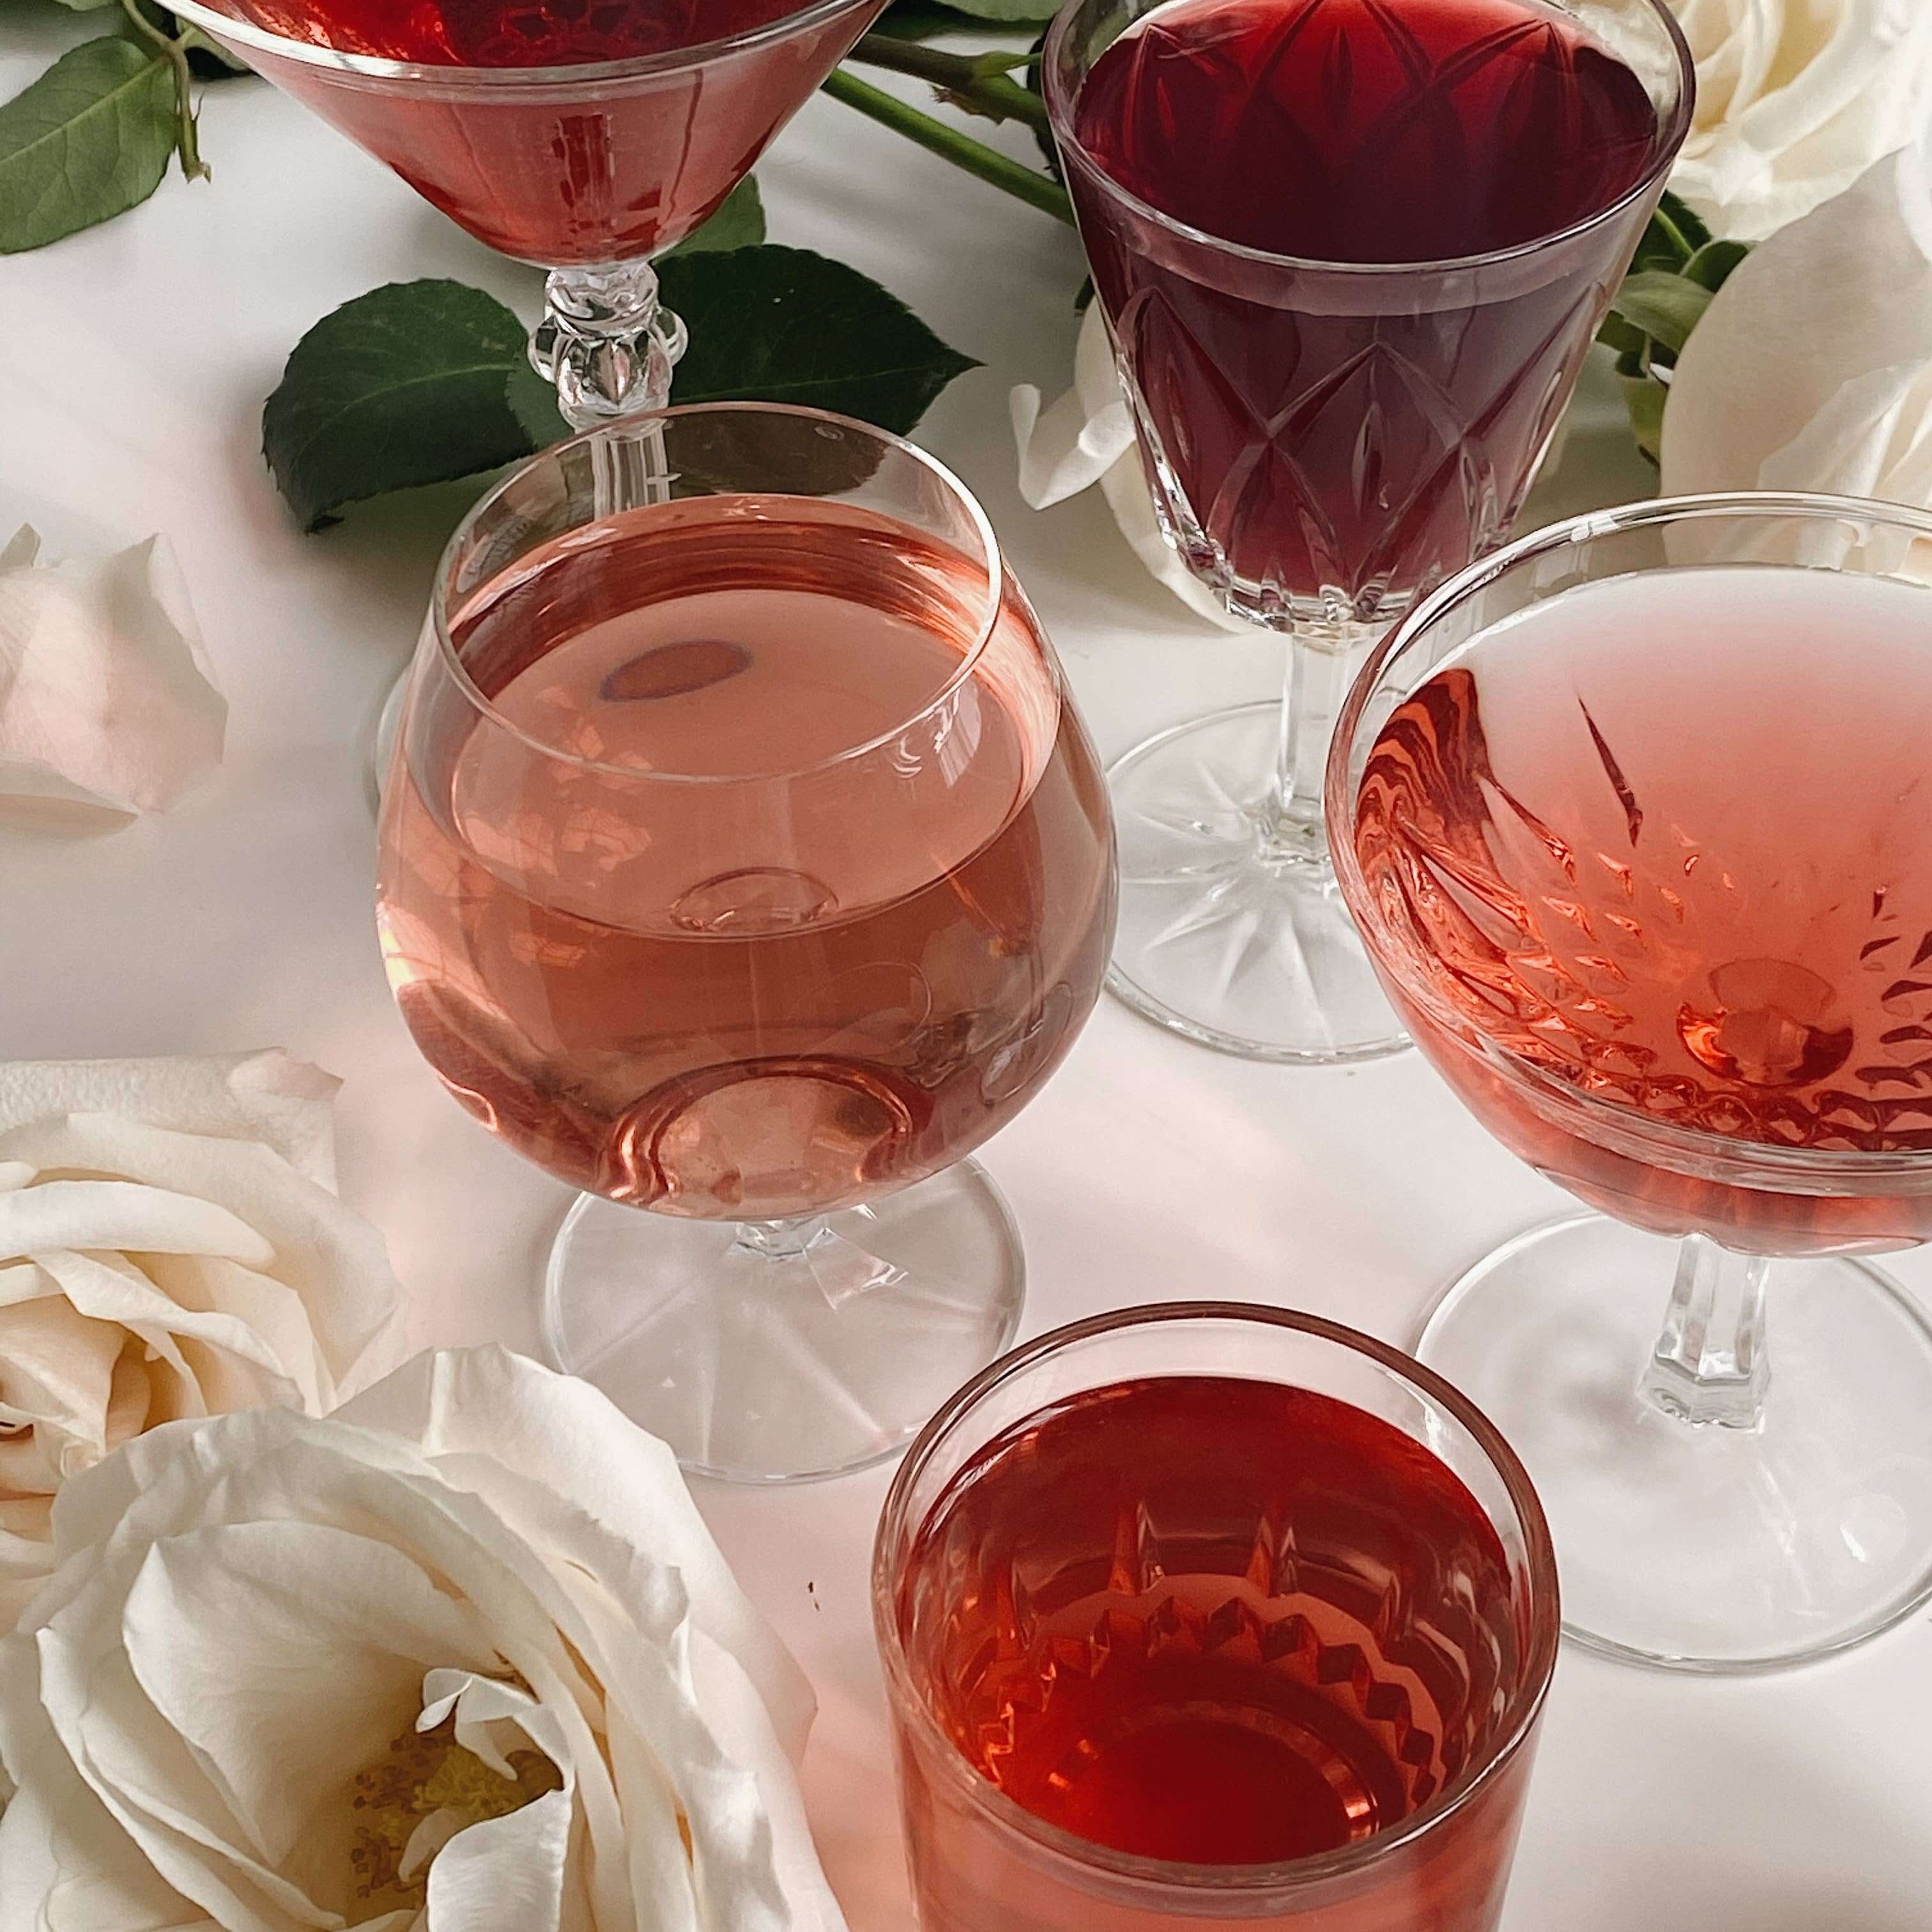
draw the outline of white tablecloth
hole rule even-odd
[[[496,1144],[446,1099],[410,1046],[386,992],[371,927],[372,842],[360,758],[373,709],[412,645],[434,556],[467,493],[439,490],[361,513],[318,538],[296,532],[259,457],[260,407],[302,332],[339,303],[387,280],[447,274],[532,310],[536,278],[494,259],[329,130],[258,82],[210,90],[202,122],[212,184],[166,184],[132,215],[35,254],[0,259],[0,538],[28,515],[59,546],[169,532],[182,558],[232,716],[219,782],[186,808],[107,837],[76,840],[0,830],[0,1055],[88,1057],[281,1046],[345,1077],[339,1121],[344,1192],[386,1232],[422,1343],[500,1340],[534,1349],[534,1286],[564,1191]],[[1064,1070],[984,1156],[1022,1224],[1031,1275],[1028,1333],[1115,1304],[1202,1294],[1293,1302],[1404,1340],[1433,1290],[1502,1238],[1569,1204],[1489,1142],[1417,1057],[1334,1073],[1252,1066],[1186,1046],[1104,1000]],[[1919,1932],[1932,1924],[1932,1631],[1923,1621],[1846,1660],[1761,1682],[1704,1684],[1624,1671],[1567,1651],[1560,1667],[1505,1926],[1511,1932]],[[1104,752],[1192,713],[1272,688],[1274,652],[1205,630],[1139,571],[1095,494],[1036,516],[1016,494],[1005,395],[1021,380],[1056,392],[1070,375],[1081,260],[1071,232],[819,98],[760,170],[774,238],[839,254],[878,278],[984,364],[943,397],[920,433],[980,494],[1058,646]],[[823,1702],[806,1779],[826,1862],[857,1932],[905,1932],[910,1923],[866,1591],[870,1535],[889,1477],[881,1472],[782,1494],[706,1490],[700,1498],[730,1557],[812,1675]],[[1642,491],[1646,473],[1617,434],[1607,388],[1543,495],[1569,508]],[[0,91],[12,94],[87,25],[41,0],[0,8]],[[1923,1285],[1932,1268],[1909,1257],[1898,1271]]]

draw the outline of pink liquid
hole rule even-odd
[[[630,260],[666,249],[702,224],[880,10],[884,0],[860,0],[828,16],[794,0],[216,0],[231,15],[292,39],[352,53],[451,68],[450,84],[378,80],[244,49],[254,65],[388,164],[430,202],[490,248],[545,267]],[[758,43],[626,79],[515,86],[506,70],[634,60],[741,36],[796,16],[804,23]]]
[[[712,498],[616,519],[559,543],[479,593],[452,626],[466,665],[519,736],[448,704],[413,728],[411,778],[393,784],[384,823],[380,920],[392,986],[418,1046],[460,1100],[526,1156],[577,1185],[642,1206],[692,1216],[778,1219],[868,1198],[948,1166],[1016,1112],[1061,1058],[1096,999],[1112,928],[1112,838],[1100,777],[1023,602],[1015,596],[973,670],[921,724],[906,726],[958,679],[986,588],[962,560],[885,518],[778,500]],[[589,766],[532,752],[529,740],[597,763]]]
[[[896,1609],[910,1667],[939,1725],[977,1773],[1034,1816],[1088,1841],[1148,1858],[1207,1864],[1282,1863],[1354,1844],[1400,1824],[1491,1756],[1525,1662],[1521,1603],[1501,1540],[1481,1507],[1447,1465],[1388,1422],[1325,1395],[1270,1383],[1180,1375],[1085,1391],[1008,1429],[964,1466],[933,1508],[908,1554]],[[1383,1932],[1397,1925],[1481,1932],[1498,1910],[1521,1785],[1508,1778],[1443,1830],[1426,1852],[1317,1915],[1325,1932]],[[1052,1927],[1089,1932],[1090,1901],[1077,1920],[1052,1909],[1052,1890],[1016,1869],[1011,1897],[980,1895],[1000,1863],[937,1796],[930,1817],[914,1784],[910,1837],[922,1924],[937,1932]],[[1194,1923],[1122,1916],[1123,1925]]]
[[[1346,275],[1244,258],[1213,242],[1174,238],[1110,197],[1083,166],[1069,173],[1097,287],[1160,454],[1154,480],[1198,562],[1224,567],[1256,598],[1339,590],[1372,610],[1462,566],[1512,519],[1655,196],[1532,259],[1468,270]],[[1100,171],[1130,194],[1213,238],[1315,263],[1427,263],[1509,250],[1558,235],[1618,206],[1657,168],[1666,136],[1648,90],[1630,69],[1543,0],[1172,0],[1138,21],[1095,62],[1075,107],[1078,140]]]
[[[1760,566],[1646,574],[1587,585],[1527,609],[1460,651],[1388,719],[1364,770],[1356,847],[1390,946],[1389,982],[1419,1040],[1494,1132],[1584,1197],[1625,1219],[1670,1233],[1705,1226],[1779,1251],[1916,1241],[1932,1236],[1932,1160],[1920,1187],[1886,1196],[1776,1195],[1665,1170],[1580,1139],[1544,1119],[1482,1056],[1485,1048],[1636,1114],[1752,1146],[1871,1154],[1932,1153],[1932,592],[1898,580]]]

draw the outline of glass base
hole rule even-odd
[[[1567,1634],[1586,1648],[1627,1662],[1708,1674],[1742,1674],[1797,1665],[1846,1649],[1891,1628],[1932,1600],[1932,1322],[1908,1293],[1868,1263],[1840,1257],[1774,1262],[1767,1295],[1770,1387],[1756,1427],[1694,1426],[1666,1415],[1638,1394],[1670,1294],[1677,1244],[1591,1214],[1520,1235],[1460,1278],[1430,1316],[1417,1352],[1486,1412],[1522,1460],[1549,1515],[1558,1562]]]
[[[1378,983],[1318,838],[1306,852],[1283,853],[1268,836],[1262,806],[1276,758],[1281,713],[1276,704],[1263,703],[1225,711],[1165,731],[1123,756],[1108,773],[1120,840],[1120,918],[1108,986],[1127,1005],[1174,1032],[1224,1052],[1256,1060],[1317,1064],[1359,1061],[1390,1054],[1409,1044]]]
[[[646,1213],[585,1195],[569,1210],[549,1261],[542,1313],[545,1346],[556,1366],[592,1382],[641,1426],[667,1442],[689,1472],[737,1482],[784,1483],[830,1477],[866,1466],[899,1451],[950,1395],[1007,1348],[1017,1329],[1024,1292],[1023,1252],[1010,1210],[986,1174],[970,1160],[871,1204],[806,1222],[742,1226]]]

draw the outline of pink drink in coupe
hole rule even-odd
[[[274,81],[350,135],[478,238],[502,253],[548,267],[624,261],[660,252],[694,230],[716,208],[883,5],[797,4],[797,0],[218,0],[230,16],[288,38],[352,56],[451,70],[446,86],[432,76],[387,85],[251,49],[248,58]],[[478,70],[557,69],[662,58],[663,71],[620,79],[568,76],[486,90],[466,83],[465,74]],[[776,30],[742,47],[712,45]]]
[[[868,1199],[954,1162],[1021,1107],[1059,1060],[1097,994],[1112,922],[1112,835],[1094,754],[1060,692],[1024,600],[1010,591],[986,646],[962,674],[986,595],[986,574],[902,523],[812,500],[723,496],[604,520],[534,553],[452,614],[452,641],[500,722],[452,716],[392,784],[385,817],[381,925],[392,983],[418,1046],[460,1100],[525,1155],[570,1182],[634,1205],[695,1216],[772,1220]]]
[[[1932,1150],[1932,592],[1895,579],[1755,565],[1628,575],[1572,588],[1502,621],[1450,657],[1382,726],[1360,782],[1354,841],[1367,889],[1411,995],[1386,976],[1411,1030],[1486,1124],[1516,1152],[1613,1215],[1666,1233],[1702,1227],[1741,1246],[1786,1254],[1932,1238],[1932,1200],[1924,1192],[1778,1193],[1660,1168],[1561,1127],[1503,1058],[1639,1117],[1766,1148],[1888,1156]]]
[[[1359,606],[1408,593],[1466,564],[1504,530],[1521,500],[1606,302],[1646,220],[1670,134],[1640,76],[1567,14],[1541,0],[1172,0],[1134,22],[1095,62],[1075,101],[1069,178],[1098,290],[1152,444],[1156,491],[1192,562],[1210,579],[1304,599],[1338,590]],[[1106,190],[1090,170],[1202,238],[1177,236]],[[1517,261],[1470,262],[1544,243]],[[1352,276],[1318,265],[1364,265]]]

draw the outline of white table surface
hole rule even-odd
[[[259,82],[211,89],[202,122],[212,184],[169,181],[130,216],[0,266],[0,538],[29,515],[58,548],[168,532],[182,556],[232,716],[219,780],[176,813],[84,840],[0,829],[0,1054],[28,1058],[285,1048],[344,1076],[338,1122],[344,1192],[386,1233],[422,1344],[501,1340],[533,1350],[538,1263],[566,1197],[452,1105],[413,1050],[387,996],[371,926],[372,849],[360,751],[374,707],[411,647],[435,556],[468,493],[427,491],[308,538],[294,528],[260,460],[260,410],[296,339],[336,304],[389,280],[446,274],[483,285],[530,314],[537,278],[494,259],[332,132]],[[1433,1290],[1502,1238],[1569,1204],[1487,1139],[1417,1056],[1334,1073],[1253,1066],[1195,1048],[1104,1000],[1062,1072],[984,1154],[1022,1225],[1032,1277],[1026,1331],[1137,1300],[1208,1295],[1289,1302],[1405,1340]],[[1750,1683],[1698,1683],[1623,1670],[1565,1649],[1551,1703],[1505,1932],[1909,1932],[1932,1926],[1932,1630],[1924,1618],[1860,1654],[1810,1671]],[[880,278],[983,367],[946,392],[920,433],[980,494],[1058,646],[1100,747],[1109,756],[1168,722],[1273,687],[1274,653],[1205,629],[1139,570],[1095,493],[1037,516],[1016,495],[1005,396],[1022,380],[1056,392],[1070,376],[1081,260],[1072,233],[820,98],[760,169],[773,238],[838,254]],[[781,1494],[704,1489],[700,1499],[740,1576],[811,1672],[823,1704],[805,1775],[823,1854],[856,1932],[907,1932],[910,1924],[866,1588],[870,1535],[889,1477],[884,1471]],[[1585,428],[1544,497],[1573,507],[1643,492],[1645,472],[1616,435]],[[0,3],[0,93],[12,94],[88,26],[40,0]],[[1932,1268],[1912,1256],[1898,1270],[1923,1288]]]

